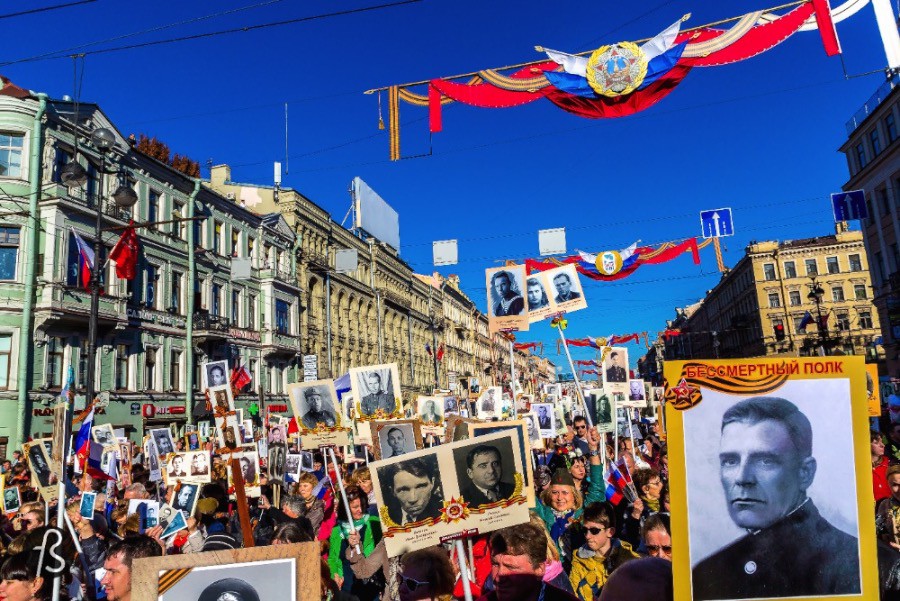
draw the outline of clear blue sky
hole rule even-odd
[[[750,240],[798,238],[832,233],[828,196],[848,178],[844,157],[836,151],[846,136],[844,124],[884,79],[878,74],[845,80],[840,57],[826,58],[817,32],[798,33],[770,52],[735,65],[693,70],[681,86],[652,109],[625,119],[592,121],[570,115],[542,100],[520,108],[489,110],[453,104],[444,108],[444,131],[433,138],[434,156],[389,163],[387,133],[377,129],[376,97],[361,94],[365,89],[538,59],[535,44],[572,52],[653,35],[687,12],[690,27],[774,5],[763,0],[622,2],[426,0],[419,3],[263,30],[87,57],[81,99],[99,104],[123,133],[155,134],[174,150],[202,162],[229,163],[234,181],[271,184],[273,161],[284,159],[283,102],[290,103],[290,161],[284,184],[300,190],[341,220],[349,205],[348,184],[355,175],[363,178],[400,212],[402,255],[419,273],[430,273],[432,240],[460,239],[460,265],[439,271],[460,274],[464,290],[484,309],[484,270],[507,258],[537,256],[537,229],[567,227],[569,248],[594,252],[699,235],[699,210],[733,206],[737,235],[727,240],[726,264],[734,265]],[[254,0],[228,0],[173,3],[100,0],[95,3],[0,21],[3,63],[254,4]],[[570,317],[570,338],[662,330],[675,308],[698,300],[718,279],[711,247],[696,267],[687,256],[663,266],[645,266],[631,277],[611,285],[584,280],[589,308]],[[283,0],[245,11],[92,47],[100,48],[302,17],[380,3]],[[883,68],[885,61],[871,6],[838,25],[847,72],[861,73]],[[60,59],[2,65],[0,72],[22,86],[58,97],[73,93],[72,60]],[[403,153],[428,152],[427,110],[401,103]],[[536,324],[518,339],[554,341],[550,325]],[[632,345],[632,366],[641,349]],[[575,348],[575,358],[591,354]]]

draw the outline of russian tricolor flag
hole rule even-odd
[[[89,289],[89,284],[95,263],[95,257],[94,252],[80,236],[73,226],[71,229],[74,236],[77,247],[79,251],[79,267],[81,280],[86,290]]]
[[[92,406],[89,412],[82,422],[81,426],[76,436],[74,447],[76,458],[75,466],[76,473],[80,473],[85,469],[84,467],[87,461],[90,451],[89,445],[91,441],[91,432],[94,416],[94,410]]]

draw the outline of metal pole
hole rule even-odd
[[[515,402],[516,396],[515,392],[516,376],[514,362],[514,344],[511,338],[508,342],[509,342],[509,355],[510,365],[511,387],[513,406],[513,416],[515,416]]]
[[[194,424],[193,407],[193,396],[195,357],[193,339],[193,322],[195,310],[195,291],[197,275],[196,270],[195,248],[196,244],[194,225],[196,199],[201,188],[201,179],[196,179],[194,183],[194,189],[188,201],[187,214],[189,221],[187,234],[188,262],[187,284],[189,291],[187,295],[186,316],[185,380],[186,384],[185,408],[188,424]]]
[[[99,313],[100,289],[100,271],[102,267],[100,255],[102,244],[101,238],[102,234],[102,214],[105,180],[105,171],[106,157],[105,153],[101,153],[101,167],[99,179],[99,188],[95,204],[96,214],[94,236],[94,263],[91,273],[90,288],[91,296],[88,339],[88,355],[86,381],[86,402],[89,403],[93,401],[95,395],[96,345]]]
[[[437,340],[436,333],[438,328],[433,316],[431,316],[430,328],[432,332],[433,343],[432,350],[432,355],[434,375],[434,387],[436,390],[439,386],[438,364],[437,355]]]
[[[460,575],[462,582],[465,601],[473,601],[473,597],[471,589],[469,569],[467,565],[465,549],[461,538],[455,541],[455,546],[460,568]]]
[[[342,477],[341,478],[340,468],[338,464],[332,447],[327,447],[328,454],[330,454],[335,471],[335,475],[337,480],[342,500],[346,511],[351,532],[355,533],[357,532],[354,524]],[[355,549],[357,553],[362,553],[358,544]]]
[[[576,386],[576,390],[583,406],[584,410],[584,414],[590,428],[594,427],[593,421],[586,403],[582,388],[576,372],[572,358],[561,326],[557,323],[557,329],[564,348],[567,359],[571,369]]]

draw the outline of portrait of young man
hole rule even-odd
[[[209,388],[228,384],[227,370],[227,361],[222,360],[206,364],[206,387]]]
[[[440,484],[437,460],[434,454],[386,465],[378,469],[380,483],[390,519],[401,526],[439,517],[443,506],[443,495]]]
[[[400,456],[410,452],[416,450],[412,425],[407,423],[384,427],[379,432],[379,441],[381,457],[383,459]]]
[[[361,414],[368,417],[374,415],[379,409],[386,415],[393,413],[396,405],[391,372],[387,370],[386,377],[378,370],[358,372],[357,377],[358,386],[362,393],[360,404]]]
[[[310,429],[315,429],[319,424],[323,424],[327,427],[335,427],[337,420],[331,397],[328,391],[318,386],[312,386],[302,390],[303,400],[303,412],[301,417],[301,421],[304,427]]]
[[[521,293],[521,286],[512,272],[505,270],[500,270],[492,274],[490,290],[492,314],[497,317],[509,316],[522,314],[525,309],[524,300]]]
[[[553,283],[557,293],[554,300],[557,304],[581,298],[581,294],[573,289],[573,284],[571,276],[567,273],[560,273],[553,277]]]
[[[613,383],[626,383],[628,374],[624,364],[624,359],[623,354],[619,351],[611,351],[608,360],[608,366],[605,371],[605,381]]]

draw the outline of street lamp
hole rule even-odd
[[[99,180],[98,198],[95,206],[96,212],[94,235],[94,265],[91,273],[90,286],[91,298],[88,339],[88,355],[86,381],[85,385],[88,404],[93,400],[95,392],[96,344],[99,314],[99,302],[101,285],[100,274],[101,269],[100,256],[102,245],[102,217],[107,155],[114,149],[116,140],[114,132],[106,128],[96,128],[91,135],[92,143],[101,155],[101,166]],[[77,157],[62,170],[61,179],[68,188],[81,187],[87,180],[87,173],[77,161]],[[133,189],[123,190],[127,186],[123,184],[111,195],[115,206],[122,208],[131,208],[139,199]],[[68,169],[69,177],[65,180],[65,174]]]
[[[823,323],[821,307],[824,295],[824,290],[818,282],[815,277],[811,277],[810,291],[807,297],[810,302],[816,304],[817,318],[817,327],[822,348],[824,353],[828,354],[827,342],[828,340],[828,333],[827,324]]]

